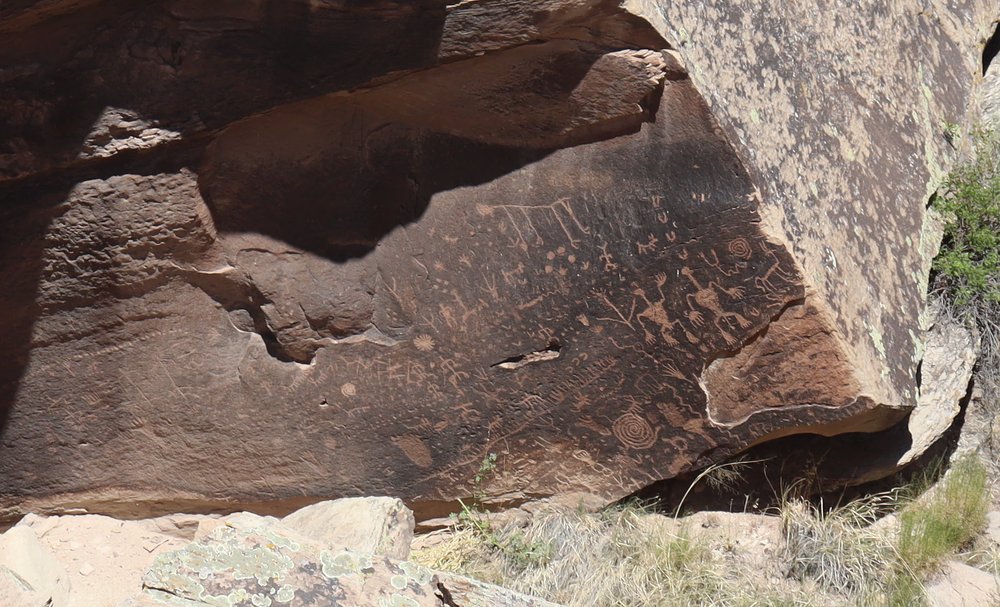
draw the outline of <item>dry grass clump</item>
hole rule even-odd
[[[884,493],[851,502],[845,506],[829,511],[801,500],[787,502],[782,509],[782,520],[785,539],[784,555],[790,575],[799,579],[812,578],[826,589],[862,602],[884,590],[885,573],[893,568],[895,556],[891,539],[884,530],[874,527],[873,523],[896,504],[895,493]]]
[[[969,545],[985,525],[989,502],[986,467],[978,455],[969,455],[956,461],[941,481],[928,490],[929,479],[919,479],[908,487],[858,500],[830,512],[803,502],[788,502],[782,512],[786,543],[785,552],[790,574],[800,579],[812,578],[829,590],[849,598],[854,604],[875,606],[912,607],[926,604],[922,578],[931,573],[945,560]],[[877,519],[891,510],[897,510],[898,527],[873,525]]]
[[[989,502],[987,487],[987,471],[979,456],[970,455],[957,460],[942,481],[927,494],[925,499],[914,501],[900,513],[899,548],[900,557],[916,572],[922,573],[937,567],[943,559],[968,545],[985,526]]]
[[[781,510],[780,530],[774,518],[759,516],[748,520],[719,517],[734,526],[725,527],[712,515],[678,519],[656,514],[635,505],[594,513],[557,509],[538,512],[527,522],[498,526],[475,508],[464,507],[454,532],[440,544],[413,553],[413,559],[432,568],[457,572],[571,607],[720,606],[734,607],[858,605],[868,607],[913,607],[927,604],[922,579],[961,550],[984,528],[988,504],[986,464],[975,454],[955,461],[947,474],[933,487],[929,476],[901,488],[828,509],[800,500],[786,500]],[[997,563],[993,554],[968,553],[983,559]]]
[[[734,572],[716,557],[708,544],[668,518],[652,514],[642,508],[631,506],[595,514],[558,510],[539,513],[524,527],[508,526],[485,538],[480,528],[466,526],[444,543],[413,555],[414,559],[430,567],[458,572],[571,607],[720,606],[746,607],[828,605],[804,593],[782,592],[767,587],[760,571]]]

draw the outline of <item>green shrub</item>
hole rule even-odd
[[[1000,134],[981,130],[973,133],[973,144],[974,157],[953,170],[943,184],[939,195],[934,198],[932,206],[944,216],[946,223],[942,247],[932,266],[936,273],[935,287],[959,307],[1000,304]]]

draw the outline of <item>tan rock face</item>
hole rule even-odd
[[[347,548],[356,551],[382,555],[404,560],[408,558],[413,537],[414,523],[413,513],[398,499],[385,497],[366,497],[362,498],[348,498],[320,503],[303,508],[283,518],[283,525],[297,532],[310,537],[331,547]]]
[[[306,497],[389,494],[431,506],[463,497],[486,454],[502,453],[488,492],[531,496],[583,489],[613,499],[773,437],[806,431],[826,433],[884,428],[914,404],[925,184],[944,151],[927,124],[956,117],[971,89],[971,50],[987,18],[984,6],[924,23],[913,6],[842,8],[843,26],[763,2],[752,12],[737,3],[522,1],[325,3],[202,3],[177,0],[121,9],[108,3],[23,3],[0,11],[0,202],[0,312],[8,327],[0,349],[0,507],[147,508],[276,502]],[[929,42],[887,52],[894,31],[920,31]],[[816,70],[804,57],[848,72]],[[805,28],[803,42],[784,35]]]

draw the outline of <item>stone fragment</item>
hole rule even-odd
[[[145,520],[120,520],[98,515],[42,516],[28,515],[12,529],[36,534],[40,545],[70,574],[66,607],[112,607],[141,590],[141,578],[158,554],[178,549],[187,544],[188,540],[177,536],[178,524],[196,517],[181,515]],[[162,533],[165,528],[170,534]]]
[[[11,575],[5,576],[7,585],[19,584],[42,600],[51,602],[52,607],[75,607],[70,600],[71,584],[63,564],[43,545],[34,531],[25,526],[15,526],[0,536],[0,566],[6,569]],[[30,593],[24,599],[31,598]]]
[[[366,497],[362,498],[348,498],[318,503],[301,509],[281,519],[283,525],[331,548],[345,548],[357,552],[388,556],[395,559],[404,560],[408,558],[413,537],[414,523],[413,513],[398,499],[386,497]]]
[[[908,428],[912,441],[909,450],[899,458],[898,465],[903,466],[913,461],[925,452],[949,429],[960,411],[962,400],[966,397],[979,351],[979,337],[958,321],[949,319],[941,315],[928,332],[921,370],[920,392],[917,403],[908,421]]]
[[[997,599],[1000,594],[1000,578],[974,567],[955,561],[949,561],[944,565],[942,574],[939,578],[925,586],[929,607],[989,607],[996,604]]]
[[[52,607],[51,597],[35,591],[32,585],[5,566],[0,566],[0,596],[3,600],[3,607]]]
[[[989,512],[987,515],[987,527],[985,532],[988,539],[997,546],[1000,547],[1000,512],[994,510]]]

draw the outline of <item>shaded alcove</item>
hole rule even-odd
[[[985,77],[1000,49],[1000,24],[996,28],[985,44],[982,55],[982,73]]]

